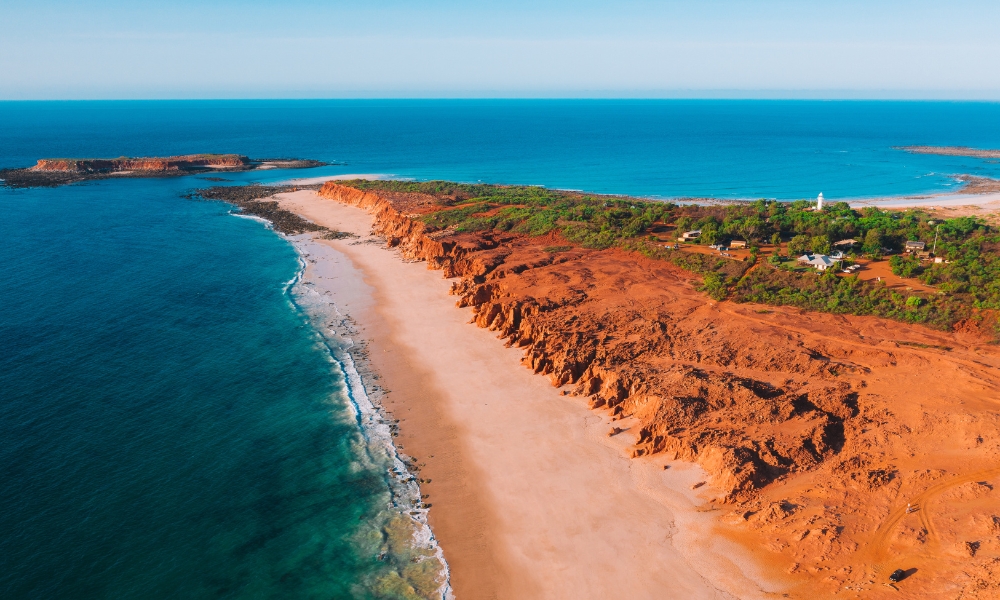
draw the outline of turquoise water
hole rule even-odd
[[[180,199],[177,195],[191,183],[180,180],[131,181],[2,194],[0,299],[0,396],[0,462],[4,481],[0,501],[0,598],[191,598],[346,597],[379,567],[372,552],[365,556],[362,525],[385,503],[386,485],[380,473],[362,466],[357,428],[343,400],[343,379],[303,316],[291,308],[286,287],[299,268],[293,249],[258,223],[229,216],[225,205]]]
[[[369,456],[348,404],[341,371],[288,290],[300,266],[292,246],[256,221],[234,218],[226,205],[185,199],[182,195],[209,182],[190,178],[104,181],[54,189],[0,190],[0,549],[0,598],[368,598],[389,567],[377,558],[389,488],[383,465]],[[25,166],[44,156],[158,155],[205,151],[315,158],[347,163],[308,171],[226,174],[234,183],[326,174],[377,172],[409,177],[521,183],[651,196],[812,197],[821,190],[830,199],[948,190],[956,172],[1000,176],[1000,164],[976,159],[907,155],[890,147],[909,143],[1000,147],[1000,105],[949,103],[644,102],[382,102],[244,102],[0,103],[0,166]]]
[[[685,196],[813,198],[821,191],[830,200],[951,190],[956,186],[950,175],[965,173],[1000,176],[999,163],[970,158],[909,155],[892,147],[919,144],[1000,148],[1000,104],[943,102],[661,101],[257,101],[0,103],[0,164],[7,166],[31,165],[41,155],[142,155],[207,151],[238,152],[256,156],[293,155],[348,163],[321,173],[386,173],[407,177],[532,184],[597,192],[669,197]]]

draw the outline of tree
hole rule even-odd
[[[788,244],[788,250],[789,256],[795,256],[803,254],[809,249],[810,239],[807,235],[797,235],[792,237]]]
[[[682,233],[687,231],[691,228],[692,220],[689,216],[683,216],[676,220],[676,225],[678,233]]]
[[[776,246],[780,245],[781,241],[781,237],[780,233],[774,233],[771,237],[771,243]]]
[[[756,240],[765,227],[765,223],[758,215],[753,215],[743,220],[743,221],[739,226],[739,231],[748,242]]]
[[[820,254],[829,254],[831,246],[829,238],[824,235],[812,237],[810,245],[812,252]]]
[[[702,228],[701,242],[706,244],[713,245],[717,243],[719,237],[719,233],[714,226],[709,225]]]
[[[862,249],[865,254],[874,257],[879,257],[882,253],[882,245],[883,243],[881,231],[878,229],[871,229],[866,233]]]

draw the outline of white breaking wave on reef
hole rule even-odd
[[[229,214],[236,217],[250,220],[258,222],[263,224],[269,229],[273,229],[273,224],[268,220],[258,216],[235,211],[231,211]]]

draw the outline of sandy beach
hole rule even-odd
[[[279,195],[281,206],[321,225],[359,235],[355,239],[299,241],[308,262],[306,280],[352,318],[368,346],[378,384],[389,391],[385,406],[401,425],[397,446],[421,464],[422,491],[431,507],[428,519],[448,561],[456,598],[779,598],[785,586],[774,574],[761,571],[747,551],[713,532],[716,519],[707,502],[718,492],[706,485],[691,489],[707,477],[699,466],[658,457],[631,459],[625,454],[637,436],[627,420],[614,423],[626,431],[609,438],[610,418],[589,409],[582,398],[568,396],[520,364],[521,350],[505,347],[493,333],[470,324],[471,309],[457,309],[447,280],[421,263],[404,261],[377,238],[370,238],[371,217],[362,210],[322,198],[311,190]]]
[[[848,204],[853,208],[862,208],[870,206],[886,209],[920,208],[930,210],[962,210],[962,214],[985,213],[1000,211],[1000,192],[976,193],[968,193],[960,190],[953,192],[908,196],[894,196],[848,200]],[[278,183],[284,185],[311,185],[333,181],[393,179],[391,175],[375,173],[356,173],[331,176],[321,176],[306,178],[290,179]],[[722,202],[726,200],[713,200]]]
[[[328,181],[361,180],[368,180],[387,179],[392,177],[386,174],[360,173],[356,174],[347,174],[320,176],[305,178],[296,178],[278,182],[281,185],[310,185],[324,183]]]
[[[850,206],[854,208],[862,208],[868,206],[874,206],[885,209],[916,208],[932,209],[970,207],[987,210],[1000,210],[1000,193],[972,194],[957,192],[956,193],[938,194],[923,196],[903,196],[850,201]]]

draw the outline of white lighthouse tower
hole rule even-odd
[[[823,209],[823,202],[824,200],[823,193],[819,193],[817,200],[816,210],[818,211],[822,211]]]

